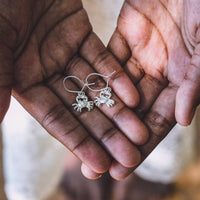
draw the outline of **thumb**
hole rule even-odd
[[[8,109],[10,103],[10,99],[12,87],[13,79],[13,55],[9,47],[5,46],[6,45],[1,45],[1,42],[0,44],[0,123],[1,123]]]
[[[199,105],[200,101],[200,44],[198,44],[195,50],[189,67],[187,71],[184,79],[178,91],[176,99],[176,108],[175,112],[176,116],[176,119],[178,123],[184,126],[186,126],[190,124],[194,116],[196,108]]]

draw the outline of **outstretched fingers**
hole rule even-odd
[[[102,174],[94,172],[93,170],[83,163],[82,163],[81,167],[81,171],[84,176],[89,179],[94,180],[99,178],[103,175]]]
[[[166,136],[176,123],[174,110],[175,106],[175,104],[176,94],[178,89],[176,86],[170,85],[168,87],[163,90],[151,108],[144,116],[143,120],[147,127],[148,127],[150,135],[149,139],[147,143],[143,145],[138,147],[142,155],[142,159],[141,161],[145,159],[153,150],[164,138]],[[115,161],[114,163],[109,170],[112,177],[118,180],[124,179],[125,178],[133,172],[133,170],[138,166],[131,168],[127,168],[123,166],[117,165],[119,164]]]
[[[114,106],[108,108],[106,104],[102,104],[99,108],[105,115],[113,121],[115,122],[115,123],[124,134],[134,143],[138,145],[144,144],[147,141],[148,137],[148,131],[145,126],[133,112],[127,107],[125,105],[112,91],[112,97],[111,97],[115,102]],[[73,61],[69,64],[67,68],[67,74],[73,74],[74,76],[81,77],[87,77],[87,75],[93,73],[94,71],[83,59],[79,57],[75,57]],[[95,83],[96,88],[101,88],[101,89],[105,87],[105,83],[101,78],[97,76],[93,76],[92,80],[90,80],[91,83]],[[96,92],[88,90],[88,93],[92,99],[95,99],[95,97],[99,97],[99,92]],[[79,87],[81,87],[81,83],[79,83]],[[76,63],[76,66],[73,64]],[[103,66],[102,69],[103,71]],[[114,87],[114,82],[113,85]]]
[[[13,94],[21,104],[27,109],[30,114],[34,116],[45,129],[53,136],[66,146],[70,150],[83,162],[93,170],[98,173],[103,173],[109,169],[110,165],[110,158],[100,145],[94,140],[88,132],[82,125],[71,113],[55,94],[47,87],[39,84],[23,92],[20,96],[16,93]]]
[[[65,105],[69,108],[70,112],[74,114],[76,117],[90,133],[106,150],[112,157],[122,164],[126,166],[135,166],[140,160],[140,154],[136,147],[121,133],[103,113],[99,111],[96,107],[89,112],[88,113],[87,108],[84,108],[81,113],[73,109],[72,104],[76,102],[76,94],[73,94],[64,90],[63,81],[64,77],[62,75],[55,77],[48,81],[49,87],[54,91],[56,95],[60,97]],[[66,86],[72,90],[79,91],[82,86],[79,82],[75,83],[73,79],[71,81],[70,79],[65,82]],[[87,70],[83,63],[79,66],[84,66],[85,70]],[[74,71],[73,74],[75,76],[77,75]],[[132,154],[136,155],[130,157]]]
[[[112,178],[116,180],[122,180],[126,178],[128,176],[133,172],[135,168],[127,168],[122,165],[115,160],[112,163],[111,168],[110,166],[109,172]],[[82,172],[84,176],[90,179],[96,179],[100,178],[102,174],[97,173],[92,170],[87,166],[83,163],[81,167]]]
[[[93,33],[89,35],[89,36],[82,46],[80,50],[80,53],[83,58],[95,69],[95,71],[104,75],[108,75],[112,73],[113,72],[115,72],[112,76],[110,80],[109,84],[113,89],[118,96],[127,106],[132,107],[136,107],[139,102],[139,95],[137,91],[137,90],[120,65],[115,59],[112,55],[113,54],[109,53],[102,43],[97,37],[94,33]]]

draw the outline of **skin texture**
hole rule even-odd
[[[116,160],[119,164],[116,166],[132,167],[136,166],[141,160],[141,155],[136,145],[142,145],[148,140],[148,130],[131,109],[126,106],[135,107],[139,102],[139,96],[134,86],[129,78],[124,72],[120,65],[106,49],[93,31],[85,11],[82,6],[81,1],[77,0],[14,0],[0,0],[0,73],[1,77],[0,82],[0,120],[2,120],[9,106],[10,97],[11,93],[23,106],[48,132],[62,143],[68,148],[88,167],[94,172],[92,177],[83,170],[84,173],[90,178],[97,178],[99,173],[103,173],[113,166],[112,160]],[[76,76],[84,82],[87,75],[93,72],[97,72],[106,75],[111,74],[114,70],[115,72],[110,79],[109,85],[114,90],[112,98],[116,103],[114,107],[108,109],[105,105],[94,109],[90,112],[85,112],[79,113],[73,110],[72,104],[75,103],[76,95],[65,91],[63,85],[63,78],[70,75]],[[72,78],[65,83],[69,89],[80,91],[83,85]],[[95,82],[95,86],[101,88],[105,86],[104,80],[98,77],[94,76],[88,81]],[[86,91],[88,96],[92,99],[100,94],[96,92]]]
[[[196,108],[200,101],[200,28],[199,24],[200,18],[200,4],[198,0],[187,0],[183,1],[173,0],[127,0],[124,4],[119,17],[116,30],[111,39],[109,46],[110,50],[124,67],[125,70],[137,87],[141,100],[139,106],[134,110],[145,123],[150,131],[150,140],[140,148],[144,159],[153,149],[166,135],[174,125],[176,121],[182,125],[189,125],[193,117]],[[123,174],[129,174],[130,169],[126,169]]]
[[[142,160],[146,158],[149,154],[169,132],[177,122],[182,125],[186,126],[190,124],[200,100],[200,28],[199,24],[200,20],[200,4],[198,0],[126,0],[119,15],[117,27],[112,37],[108,46],[109,49],[122,65],[129,76],[136,86],[140,95],[140,103],[134,110],[140,118],[147,126],[150,132],[150,136],[148,142],[144,145],[139,147],[142,156]],[[123,179],[131,173],[136,168],[125,168],[118,165],[115,161],[110,169],[111,176],[119,180]]]
[[[135,89],[116,61],[106,50],[92,30],[85,12],[80,1],[69,0],[65,1],[37,1],[1,1],[0,50],[1,90],[0,97],[1,109],[0,114],[2,119],[8,107],[11,91],[18,100],[49,132],[66,146],[83,161],[82,172],[89,178],[96,178],[109,168],[111,175],[116,179],[122,179],[129,175],[140,161],[141,152],[143,160],[167,134],[177,121],[183,125],[188,125],[191,121],[195,109],[199,102],[199,74],[200,52],[199,41],[200,37],[199,26],[199,1],[133,0],[126,0],[120,15],[117,28],[109,44],[109,49],[121,64],[139,91],[140,97],[140,105],[134,110],[148,127],[150,134],[148,142],[144,145],[139,147],[139,152],[134,144],[143,145],[147,139],[147,130],[135,114],[126,107],[122,101],[131,107],[135,107],[139,101],[139,97]],[[78,114],[72,110],[71,105],[74,101],[75,95],[66,93],[62,86],[62,80],[67,75],[74,75],[84,79],[90,73],[95,71],[107,75],[115,71],[117,72],[111,78],[110,85],[117,94],[112,97],[117,103],[113,108],[108,110],[104,105],[100,111],[96,108],[90,113]],[[67,84],[73,89],[81,88],[81,84],[71,81]],[[97,77],[90,82],[95,82],[102,87],[103,81]],[[88,96],[93,97],[98,95],[88,91]],[[111,166],[110,154],[114,159]]]

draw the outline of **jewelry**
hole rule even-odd
[[[107,76],[97,73],[92,73],[87,76],[86,79],[85,83],[75,76],[68,76],[64,78],[63,82],[63,86],[65,90],[71,93],[75,93],[79,94],[76,97],[76,103],[73,103],[72,105],[76,111],[81,112],[83,108],[87,108],[89,112],[90,111],[94,108],[94,103],[98,108],[101,104],[105,104],[109,107],[112,107],[115,103],[115,101],[109,98],[113,97],[112,96],[111,91],[113,90],[108,86],[109,80],[109,79],[115,72],[114,70],[114,72]],[[106,85],[106,87],[102,89],[93,89],[89,86],[96,84],[94,83],[88,83],[88,79],[92,76],[94,76],[95,75],[100,76],[106,78],[107,78]],[[83,84],[81,91],[74,91],[67,88],[65,83],[67,79],[72,78],[76,79]],[[88,87],[89,90],[96,92],[100,92],[100,97],[95,97],[95,98],[94,102],[92,101],[88,101],[88,98],[83,91],[86,88],[84,87]]]
[[[71,105],[75,108],[73,109],[79,112],[83,112],[82,111],[83,108],[87,108],[89,112],[90,111],[94,108],[94,102],[92,101],[88,101],[88,98],[83,91],[86,86],[89,87],[89,85],[94,85],[94,83],[88,84],[89,83],[85,83],[78,78],[79,77],[73,76],[69,76],[65,77],[63,81],[63,85],[65,90],[71,93],[76,93],[78,94],[76,98],[76,103],[74,103]],[[76,91],[70,90],[67,88],[65,83],[67,79],[69,79],[70,78],[74,78],[81,82],[83,85],[82,89],[80,90],[82,91]]]
[[[95,98],[94,102],[97,107],[98,107],[102,104],[106,104],[109,108],[113,106],[115,103],[115,101],[109,98],[113,97],[112,96],[111,91],[113,90],[108,86],[109,80],[109,79],[115,72],[114,70],[114,72],[107,76],[97,73],[92,73],[87,76],[86,81],[88,89],[90,89],[92,91],[96,92],[100,92],[100,97],[95,97]],[[88,81],[89,77],[93,76],[94,75],[100,76],[106,78],[107,78],[106,85],[106,87],[102,89],[96,90],[91,88],[90,85],[89,83],[88,85]]]

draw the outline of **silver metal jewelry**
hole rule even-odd
[[[77,112],[82,112],[83,107],[84,108],[87,108],[89,112],[90,111],[94,108],[94,102],[92,101],[88,101],[88,97],[86,96],[84,92],[80,92],[80,94],[79,92],[76,98],[76,102],[78,102],[71,105],[75,108],[73,109],[79,111]]]
[[[94,104],[95,102],[95,105],[99,107],[101,104],[105,104],[109,107],[112,107],[115,103],[115,101],[111,99],[110,99],[112,95],[111,92],[112,91],[110,87],[107,87],[103,89],[100,93],[100,97],[95,97]]]
[[[64,78],[63,83],[64,89],[68,92],[73,93],[77,93],[78,95],[76,97],[76,103],[74,103],[71,105],[75,108],[73,109],[79,112],[82,112],[82,109],[87,108],[89,112],[90,111],[94,108],[94,102],[92,101],[88,101],[88,98],[83,91],[85,87],[89,87],[90,85],[94,85],[94,83],[89,83],[91,84],[85,83],[78,78],[79,77],[73,76],[68,76]],[[79,81],[83,84],[83,86],[81,90],[82,91],[76,91],[70,90],[67,88],[65,83],[67,79],[70,79],[68,78],[73,78],[78,80]]]
[[[112,96],[111,91],[113,90],[108,86],[109,82],[109,78],[116,72],[114,70],[114,72],[107,76],[97,73],[92,73],[88,75],[86,79],[86,83],[89,83],[88,82],[89,77],[90,77],[94,75],[100,76],[106,78],[107,78],[106,86],[105,88],[96,90],[91,88],[90,85],[91,84],[87,84],[87,87],[92,91],[96,92],[100,92],[100,97],[95,97],[95,98],[94,102],[97,107],[98,107],[102,104],[106,104],[109,108],[113,106],[115,103],[115,101],[109,98],[113,97]]]

